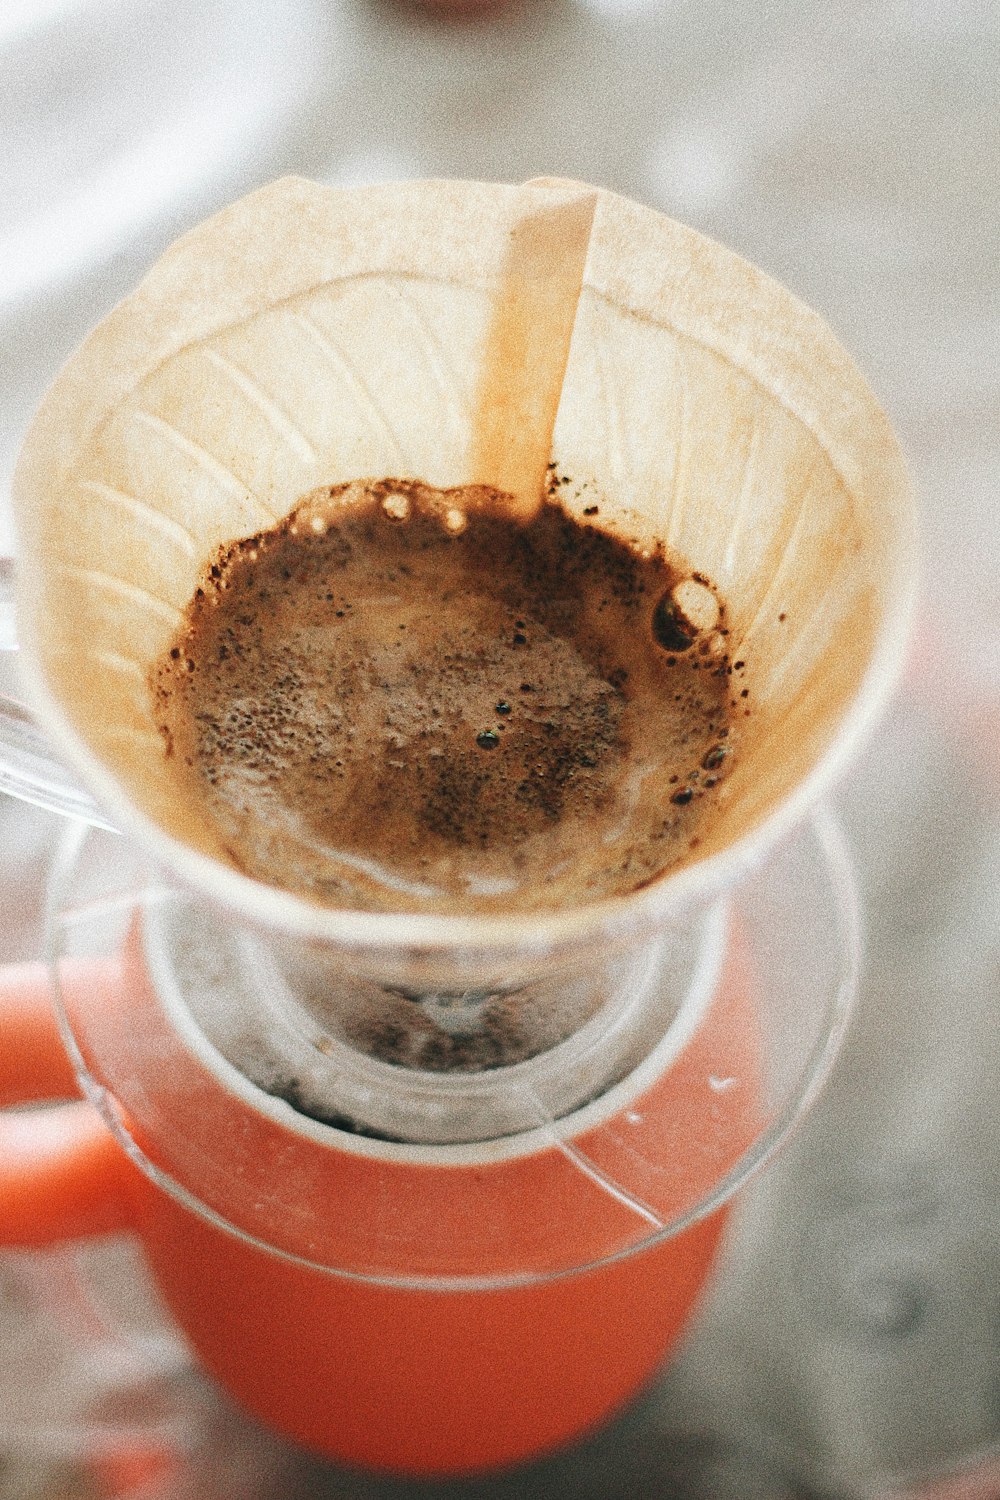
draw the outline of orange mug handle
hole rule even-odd
[[[52,1009],[49,970],[41,962],[0,968],[0,1247],[39,1247],[64,1239],[90,1236],[132,1228],[131,1191],[136,1171],[94,1109],[83,1100]],[[117,970],[105,960],[83,960],[68,963],[61,971],[61,982],[70,987],[114,983]],[[44,1107],[11,1110],[11,1106],[34,1104]]]

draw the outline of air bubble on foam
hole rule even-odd
[[[718,655],[723,645],[721,633],[718,629],[721,617],[721,607],[713,589],[699,576],[692,576],[678,582],[661,596],[654,609],[651,624],[654,640],[665,651],[677,655],[687,652],[697,640],[701,642],[701,652],[712,649]]]
[[[712,589],[694,577],[683,580],[675,585],[671,593],[672,602],[694,634],[701,635],[716,628],[720,616],[719,603]]]
[[[328,523],[321,515],[314,515],[311,519],[310,524],[311,530],[317,535],[325,535],[328,529]]]
[[[460,535],[467,527],[467,515],[460,508],[452,507],[447,510],[444,519],[444,524],[447,531],[453,535]]]
[[[389,519],[397,521],[406,521],[410,515],[411,503],[409,497],[404,494],[394,492],[386,496],[382,503],[382,507],[385,514]]]

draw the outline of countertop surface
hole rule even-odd
[[[866,963],[854,1025],[823,1096],[780,1159],[744,1194],[722,1268],[680,1356],[625,1417],[569,1453],[500,1477],[429,1487],[354,1475],[295,1454],[239,1416],[193,1370],[127,1242],[0,1256],[0,1498],[10,1500],[81,1497],[393,1500],[660,1497],[847,1500],[900,1494],[966,1500],[1000,1496],[1000,1125],[997,1118],[1000,967],[1000,9],[984,0],[738,4],[712,0],[537,0],[455,20],[371,0],[20,0],[0,18],[0,553],[13,547],[4,496],[21,431],[44,386],[73,345],[179,231],[242,191],[291,170],[338,184],[424,175],[519,180],[545,173],[593,181],[654,205],[736,248],[822,312],[865,371],[897,430],[913,474],[923,531],[924,571],[913,648],[899,697],[835,799],[857,864],[866,928]],[[47,814],[0,800],[0,960],[40,955],[43,882],[59,833]],[[109,1434],[122,1445],[117,1466],[90,1462]]]

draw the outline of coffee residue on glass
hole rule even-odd
[[[733,755],[726,611],[709,580],[660,553],[645,557],[592,523],[571,518],[552,495],[530,522],[506,518],[503,496],[483,486],[441,491],[415,481],[381,480],[321,488],[275,528],[222,547],[201,578],[178,635],[151,675],[157,720],[185,796],[204,812],[236,866],[249,875],[333,906],[368,910],[529,911],[624,894],[648,884],[689,856]]]

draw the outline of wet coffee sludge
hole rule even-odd
[[[233,542],[212,558],[186,611],[182,628],[152,675],[156,716],[183,793],[212,825],[235,866],[255,878],[340,908],[440,912],[537,911],[626,894],[655,880],[691,855],[735,753],[725,605],[708,579],[661,553],[644,557],[590,519],[576,520],[552,497],[525,523],[505,514],[505,497],[483,486],[441,491],[415,481],[380,479],[314,491],[274,529]]]

